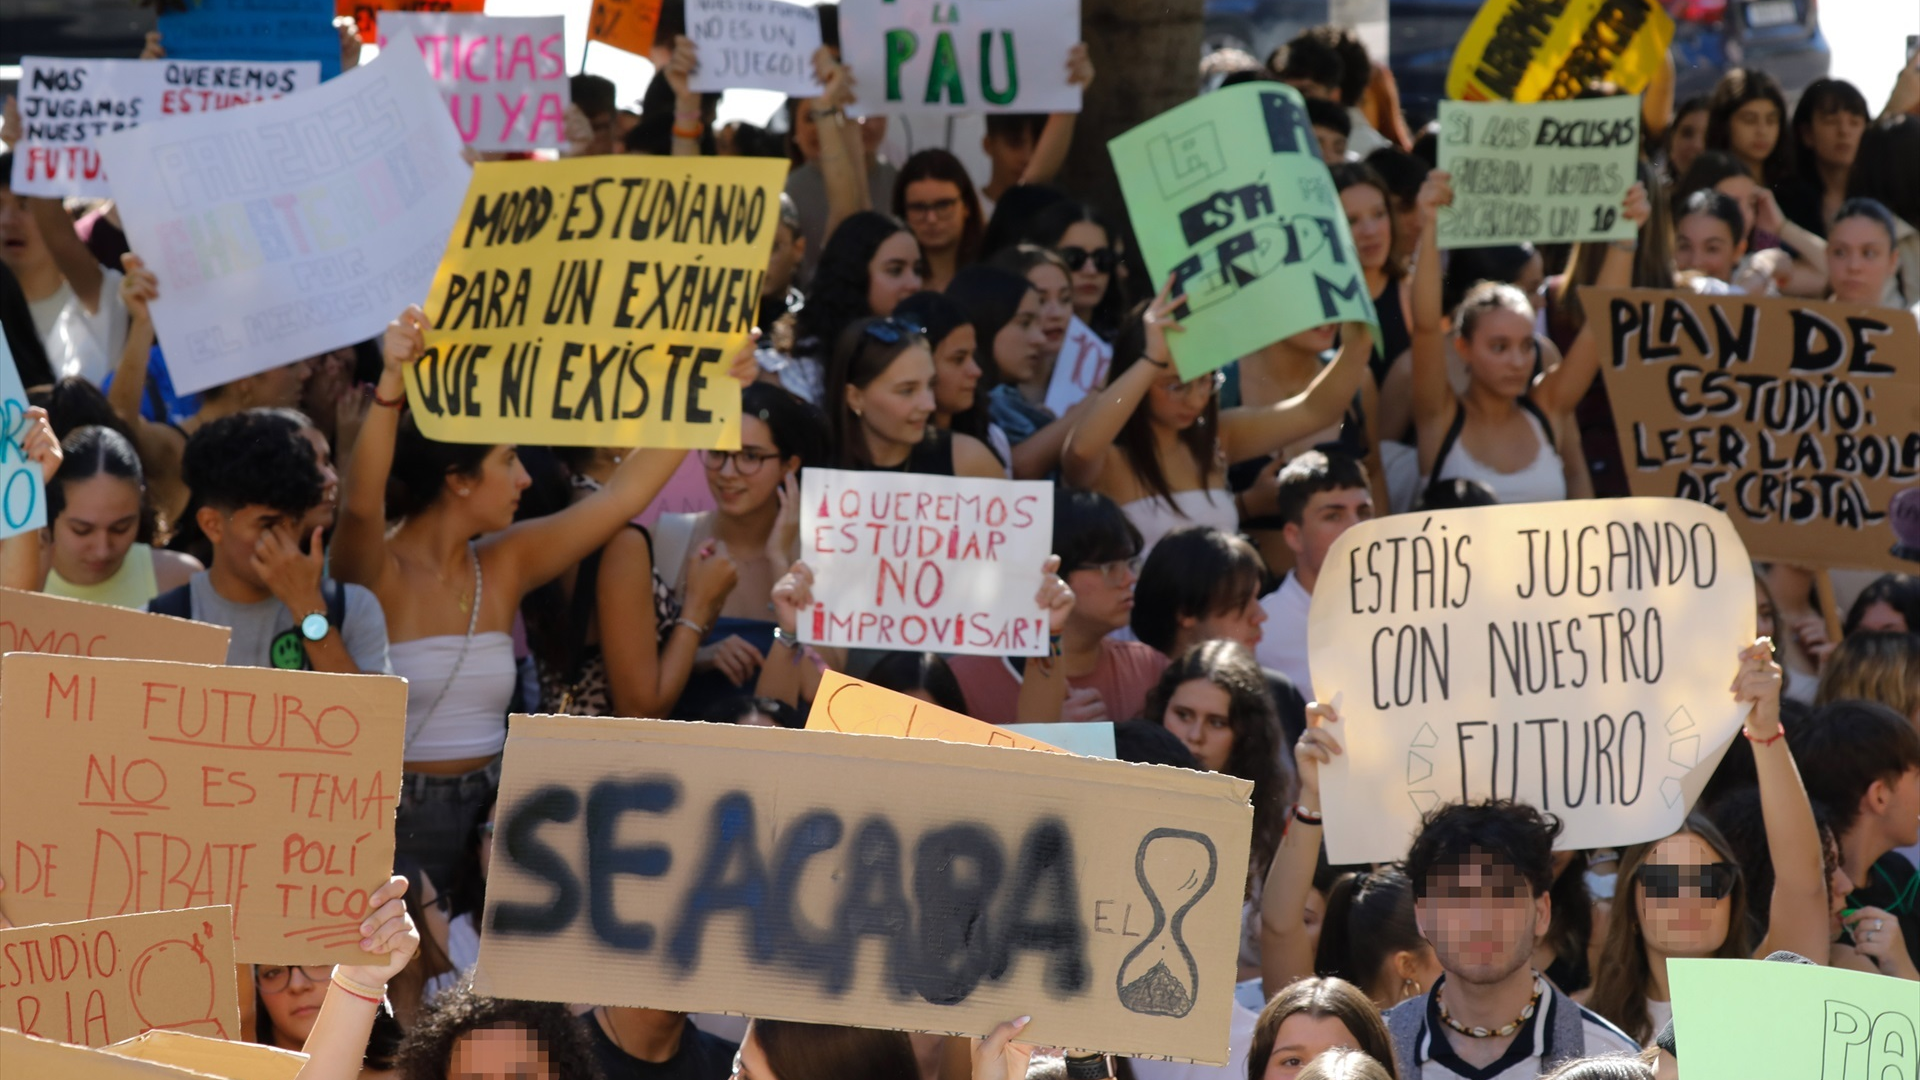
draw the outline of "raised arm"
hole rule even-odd
[[[1314,949],[1305,924],[1307,896],[1311,889],[1324,834],[1316,822],[1321,812],[1318,769],[1344,751],[1337,737],[1325,728],[1339,719],[1336,707],[1313,702],[1306,707],[1307,727],[1294,749],[1300,780],[1299,803],[1265,879],[1260,900],[1261,930],[1260,948],[1262,989],[1269,998],[1297,979],[1314,975]]]
[[[0,541],[0,586],[27,591],[41,591],[44,587],[46,569],[43,558],[42,529],[28,529]],[[51,483],[63,460],[61,444],[54,432],[45,409],[32,405],[25,411],[19,447],[22,458],[38,465],[44,484]],[[4,919],[0,919],[0,929],[5,927]]]
[[[407,913],[403,899],[408,879],[395,875],[368,898],[368,913],[361,925],[363,950],[387,957],[383,963],[335,966],[331,990],[326,995],[302,1050],[309,1056],[297,1074],[297,1080],[359,1080],[368,1039],[389,981],[404,969],[420,946],[420,934]]]
[[[423,353],[426,319],[419,305],[408,306],[388,327],[383,339],[383,369],[375,390],[374,405],[363,422],[343,484],[344,489],[332,545],[330,572],[339,581],[355,583],[378,592],[383,579],[395,566],[386,541],[385,492],[395,450],[401,410],[406,397],[404,369]]]
[[[1369,360],[1372,349],[1371,328],[1362,323],[1348,323],[1343,326],[1341,345],[1334,361],[1323,368],[1304,392],[1266,407],[1246,406],[1223,410],[1220,415],[1221,441],[1230,461],[1243,461],[1277,452],[1288,444],[1341,421],[1363,380],[1369,377]]]
[[[61,199],[29,197],[25,201],[56,265],[77,297],[89,312],[99,312],[105,273],[97,259],[79,238],[73,219],[67,214]]]
[[[1740,668],[1730,688],[1736,699],[1750,706],[1743,730],[1751,743],[1769,852],[1776,878],[1769,904],[1769,930],[1755,957],[1782,949],[1823,960],[1829,947],[1829,902],[1822,844],[1812,807],[1781,729],[1779,710],[1782,670],[1772,659],[1770,642],[1762,637],[1740,653]]]
[[[701,152],[701,137],[703,133],[704,113],[702,95],[690,89],[690,77],[698,68],[697,45],[685,35],[677,35],[674,40],[671,59],[663,74],[675,96],[675,116],[672,132],[672,156],[699,156]]]
[[[1061,473],[1071,486],[1092,489],[1098,483],[1119,434],[1156,381],[1170,374],[1174,365],[1165,334],[1183,329],[1171,314],[1185,302],[1185,297],[1169,297],[1174,278],[1170,277],[1144,316],[1146,342],[1144,356],[1115,376],[1106,387],[1089,395],[1094,402],[1084,410],[1068,436],[1061,452]]]
[[[1064,415],[1041,428],[1012,448],[1011,472],[1014,479],[1025,480],[1038,480],[1047,478],[1059,467],[1062,451],[1068,438],[1093,399],[1093,394],[1068,409]]]
[[[1059,556],[1050,554],[1043,567],[1043,583],[1036,595],[1036,606],[1049,614],[1050,650],[1048,657],[1026,659],[1016,706],[1016,721],[1022,723],[1047,723],[1061,720],[1069,686],[1059,648],[1060,637],[1075,603],[1075,595],[1060,575],[1061,561]]]
[[[1028,164],[1017,182],[1022,185],[1051,184],[1065,163],[1075,130],[1077,113],[1052,113],[1043,128]],[[1094,69],[1084,43],[1077,43],[1070,49],[1067,60],[1068,83],[1085,90],[1093,80]]]
[[[801,102],[800,108],[807,109],[817,128],[820,151],[819,163],[828,203],[828,215],[822,235],[829,238],[841,222],[861,210],[872,209],[865,170],[865,150],[859,124],[846,116],[845,109],[855,101],[852,68],[842,63],[831,48],[824,46],[814,56],[816,77],[825,89],[821,97]]]
[[[1422,228],[1413,271],[1411,345],[1411,400],[1421,474],[1431,473],[1439,444],[1459,405],[1447,378],[1443,302],[1443,278],[1437,236],[1438,209],[1452,203],[1450,174],[1436,169],[1429,173],[1417,198]]]
[[[132,433],[141,458],[150,472],[177,474],[185,443],[177,430],[167,425],[150,421],[143,415],[150,352],[156,338],[149,305],[158,295],[157,279],[136,254],[128,253],[122,256],[123,276],[119,286],[121,299],[130,316],[128,336],[106,395],[115,413]]]
[[[1550,415],[1570,414],[1586,393],[1599,369],[1599,348],[1596,328],[1602,320],[1590,316],[1560,362],[1539,378],[1532,391],[1533,399]],[[1636,240],[1616,241],[1609,245],[1595,284],[1606,289],[1629,286],[1638,244]],[[1628,189],[1622,204],[1623,217],[1642,229],[1652,210],[1644,184],[1637,182]]]
[[[605,658],[611,702],[616,716],[664,718],[683,692],[704,636],[699,627],[712,627],[738,577],[733,561],[707,547],[688,556],[683,617],[663,637],[652,601],[653,553],[649,537],[636,529],[621,529],[606,546],[599,570],[597,597],[601,647]]]
[[[490,556],[502,559],[521,595],[556,577],[607,542],[631,519],[642,512],[679,468],[687,452],[682,449],[640,449],[628,454],[601,490],[555,514],[521,521],[481,545]]]

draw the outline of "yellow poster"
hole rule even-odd
[[[1627,95],[1642,92],[1661,66],[1674,34],[1674,23],[1657,0],[1486,0],[1454,53],[1446,85],[1447,97],[1457,100],[1530,102],[1573,99],[1593,81],[1611,82]]]
[[[440,441],[622,447],[738,448],[740,388],[728,375],[728,360],[754,326],[787,166],[779,159],[601,156],[556,162],[479,163],[430,292],[425,353],[408,374],[408,397],[423,434]]]

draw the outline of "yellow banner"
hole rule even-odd
[[[731,449],[739,446],[740,387],[728,376],[728,362],[756,321],[762,282],[778,217],[786,164],[776,159],[601,156],[557,162],[479,163],[429,296],[426,352],[408,373],[408,396],[423,434],[448,442]]]
[[[1674,34],[1674,23],[1657,0],[1486,0],[1453,55],[1446,86],[1447,96],[1455,100],[1531,102],[1574,99],[1592,81],[1610,81],[1627,94],[1641,93],[1660,69]]]

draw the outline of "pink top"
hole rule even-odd
[[[1103,639],[1101,659],[1089,675],[1068,679],[1072,689],[1093,689],[1103,697],[1109,721],[1120,722],[1142,716],[1148,693],[1168,663],[1167,657],[1139,642],[1118,641],[1110,637]],[[948,662],[966,697],[971,716],[992,723],[1015,723],[1021,679],[1005,658],[989,656],[955,656]]]

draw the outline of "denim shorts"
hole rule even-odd
[[[498,757],[482,768],[452,777],[406,771],[396,821],[396,854],[414,859],[442,894],[467,872],[477,872],[477,831],[497,793],[503,758]]]

